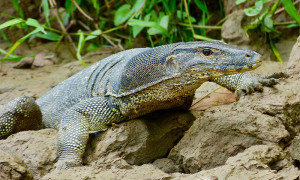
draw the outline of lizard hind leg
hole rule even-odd
[[[29,130],[37,130],[42,128],[42,114],[39,106],[38,106],[33,98],[25,96],[21,96],[17,98],[0,107],[0,139],[3,139],[7,137],[12,134],[22,131]]]
[[[85,151],[86,145],[88,141],[89,133],[92,131],[102,131],[106,129],[111,123],[118,122],[122,121],[124,118],[118,109],[112,105],[110,103],[106,98],[100,97],[95,97],[82,101],[66,111],[63,116],[61,122],[59,129],[58,140],[58,154],[59,158],[56,164],[56,169],[66,169],[71,167],[78,166],[82,164],[82,157]]]

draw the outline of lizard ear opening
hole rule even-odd
[[[171,72],[179,72],[179,67],[178,62],[175,56],[171,55],[170,57],[169,55],[166,59],[165,64],[166,69]]]

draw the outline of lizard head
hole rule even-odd
[[[128,58],[120,63],[123,68],[118,68],[111,77],[110,83],[112,86],[112,94],[119,97],[134,93],[150,87],[154,87],[160,88],[160,86],[184,85],[193,88],[208,80],[213,77],[218,77],[242,72],[254,69],[263,63],[260,55],[254,51],[235,48],[219,41],[201,41],[199,42],[183,42],[165,45],[153,48],[144,49],[140,52],[130,58]]]
[[[180,74],[188,74],[202,78],[216,77],[238,73],[246,71],[252,70],[260,66],[263,60],[260,54],[250,50],[236,48],[232,47],[227,44],[220,41],[207,41],[203,42],[191,42],[179,44],[175,46],[169,56],[166,57],[165,65],[169,71],[177,72]]]

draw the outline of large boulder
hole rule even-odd
[[[144,117],[142,119],[132,120],[121,124],[109,129],[101,134],[91,142],[89,147],[87,147],[86,164],[108,164],[110,165],[118,159],[123,158],[127,163],[132,164],[139,165],[151,162],[158,158],[165,157],[178,140],[182,137],[185,131],[191,126],[194,119],[193,115],[185,111],[160,111]]]
[[[300,38],[299,38],[293,49],[287,70],[287,73],[290,77],[281,81],[273,88],[264,87],[264,92],[242,97],[238,102],[221,106],[213,107],[203,112],[194,112],[196,119],[191,128],[185,134],[181,140],[170,152],[168,157],[179,165],[188,173],[195,173],[206,169],[210,169],[225,164],[228,158],[237,154],[254,145],[265,144],[280,145],[283,152],[285,147],[289,146],[292,139],[299,133],[300,127],[300,94],[298,90],[300,86],[299,74],[300,70],[300,58],[299,54],[300,50]],[[293,151],[294,156],[298,157]],[[296,145],[300,143],[292,143]]]

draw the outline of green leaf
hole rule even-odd
[[[4,50],[0,48],[0,53],[5,54],[6,54],[8,53]]]
[[[28,18],[26,22],[24,23],[28,25],[28,26],[32,26],[38,28],[45,33],[46,33],[44,30],[43,26],[39,24],[39,23],[36,19]]]
[[[208,9],[206,4],[205,1],[195,0],[195,2],[197,6],[202,12],[207,13],[208,13]]]
[[[268,9],[266,9],[260,14],[259,18],[256,18],[256,20],[251,22],[250,25],[245,26],[244,29],[246,33],[247,38],[248,36],[248,35],[247,31],[251,29],[255,29],[260,25],[262,20],[268,13]]]
[[[45,39],[52,41],[58,41],[62,38],[61,37],[59,34],[52,32],[50,32],[46,31],[46,33],[36,33],[34,36]]]
[[[166,0],[162,0],[162,3],[166,11],[166,13],[169,13],[170,11],[169,5],[170,6],[168,1]]]
[[[144,26],[134,25],[136,26],[132,26],[132,31],[134,39],[136,37],[137,37],[138,34],[143,30],[145,26]],[[146,15],[145,16],[143,21],[149,21],[151,17],[153,14],[152,12]]]
[[[98,50],[99,49],[99,45],[95,43],[90,43],[87,48],[88,52],[92,52]]]
[[[27,56],[14,56],[6,58],[1,58],[0,61],[4,61],[15,62],[21,61],[22,59],[26,57]]]
[[[78,31],[79,37],[78,45],[77,49],[76,56],[79,61],[84,65],[87,66],[87,65],[83,60],[81,56],[81,52],[84,46],[85,42],[84,35],[82,31],[80,30]]]
[[[72,15],[73,11],[76,10],[76,6],[74,4],[73,6],[72,0],[65,0],[65,4],[64,2],[66,11],[69,15]]]
[[[195,34],[194,37],[196,39],[207,41],[214,40],[216,40],[208,37]]]
[[[285,27],[287,28],[291,28],[298,27],[300,25],[296,24],[290,24]]]
[[[245,14],[248,16],[255,16],[259,14],[263,7],[263,2],[261,1],[256,1],[255,3],[255,7],[251,7],[244,9]]]
[[[136,0],[136,1],[132,9],[132,12],[131,13],[133,14],[139,10],[144,4],[145,0]]]
[[[132,30],[133,36],[135,39],[137,36],[144,28],[143,26],[132,26]]]
[[[273,52],[277,59],[281,62],[282,62],[282,58],[281,58],[280,54],[276,48],[271,38],[270,39],[270,45]]]
[[[16,42],[8,52],[5,56],[4,58],[7,58],[17,47],[29,37],[34,34],[39,33],[37,32],[43,31],[43,28],[39,28],[41,27],[37,28],[23,37],[16,41]]]
[[[144,1],[146,0],[137,0],[131,10],[130,11],[130,6],[129,4],[125,4],[123,5],[116,11],[114,19],[114,25],[117,26],[125,22],[126,21],[136,12],[144,5]]]
[[[128,21],[128,25],[133,26],[149,27],[152,27],[157,29],[161,31],[162,33],[163,34],[167,36],[168,38],[169,36],[168,31],[163,27],[157,23],[152,21],[146,21],[134,19],[131,19]]]
[[[298,23],[299,26],[300,24],[300,15],[296,9],[292,1],[290,0],[281,0],[282,4],[283,4],[284,8],[289,15]]]
[[[167,15],[163,16],[160,20],[159,25],[162,27],[167,30],[168,28],[169,17],[170,16]],[[163,32],[161,30],[154,27],[153,27],[149,29],[148,32],[149,35],[162,34]]]
[[[93,7],[96,9],[96,13],[99,14],[100,10],[100,2],[97,0],[92,0]]]
[[[4,23],[0,25],[0,30],[10,26],[16,25],[17,24],[23,22],[22,19],[18,18],[14,19],[7,21]]]
[[[184,22],[188,23],[187,15],[186,12],[178,10],[176,15],[177,15],[178,18],[184,20]],[[196,19],[194,17],[190,16],[191,22],[192,23],[196,22]]]
[[[123,23],[131,16],[130,11],[131,11],[130,9],[130,5],[126,4],[123,5],[116,11],[114,19],[114,25],[117,26]]]
[[[279,3],[280,5],[280,0],[277,0],[276,3],[274,3],[269,13],[269,14],[273,16],[278,7]]]
[[[235,3],[237,5],[241,4],[247,1],[245,0],[236,0]]]
[[[274,25],[273,21],[270,16],[266,15],[268,16],[265,16],[263,22],[266,27],[270,29],[273,29]]]
[[[4,41],[5,41],[9,48],[11,48],[11,44],[4,32],[1,30],[0,29],[0,34],[1,34]]]
[[[85,39],[85,41],[87,41],[95,38],[100,35],[101,35],[102,31],[100,30],[94,30],[96,31],[92,31],[90,34],[92,35],[88,35]]]
[[[20,17],[24,19],[24,14],[22,9],[20,5],[19,4],[19,0],[12,0],[13,5],[16,11],[17,11],[20,16]]]
[[[49,8],[48,0],[42,0],[43,9],[46,21],[47,25],[50,27],[49,17],[50,13]]]

